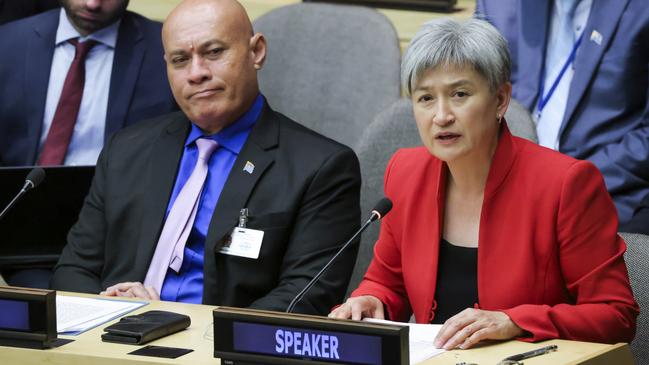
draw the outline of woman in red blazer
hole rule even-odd
[[[626,246],[618,235],[616,211],[599,171],[590,162],[577,160],[511,135],[503,118],[511,96],[510,65],[506,42],[488,22],[473,19],[462,24],[449,20],[436,20],[425,25],[415,37],[404,57],[402,68],[404,86],[411,96],[418,128],[424,147],[399,150],[390,161],[385,174],[385,193],[395,203],[392,212],[383,220],[374,258],[363,280],[350,299],[329,315],[336,318],[387,317],[405,322],[413,312],[418,323],[445,323],[435,341],[437,348],[467,348],[484,339],[518,339],[532,341],[556,338],[609,343],[633,340],[639,308],[633,297],[623,256]]]

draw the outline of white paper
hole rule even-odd
[[[409,356],[411,365],[417,364],[442,353],[446,350],[436,348],[433,343],[434,340],[442,326],[443,325],[424,324],[397,322],[377,319],[365,318],[364,321],[375,323],[403,326],[409,326]]]
[[[57,295],[56,300],[57,326],[57,332],[60,334],[78,334],[100,325],[125,314],[130,312],[147,304],[146,302],[130,301],[80,297]]]

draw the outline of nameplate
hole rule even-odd
[[[343,320],[335,320],[323,317],[226,307],[218,307],[213,311],[214,325],[214,356],[220,358],[223,365],[230,365],[239,363],[290,364],[326,364],[402,365],[409,364],[408,339],[408,327]]]
[[[51,290],[34,289],[0,286],[0,345],[7,346],[35,348],[49,348],[57,338],[56,321],[56,292]]]

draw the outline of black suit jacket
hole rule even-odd
[[[205,246],[203,303],[275,310],[284,310],[293,298],[359,226],[360,174],[358,160],[351,149],[318,134],[273,111],[266,106],[237,159],[225,184],[211,221]],[[170,197],[190,123],[182,113],[177,112],[119,131],[105,147],[99,159],[94,180],[78,221],[69,233],[68,242],[55,269],[52,285],[55,289],[96,293],[113,284],[128,281],[144,281],[164,220],[165,211]],[[343,254],[340,259],[296,308],[297,312],[327,314],[331,306],[342,301],[356,256],[355,248]],[[239,211],[248,207],[250,216],[248,227],[265,231],[259,260],[219,254],[218,250],[238,222]],[[248,160],[255,165],[252,175],[242,170]]]
[[[0,47],[7,56],[0,59],[0,166],[32,165],[36,161],[42,126],[60,9],[56,9],[35,16],[6,24],[0,27]],[[123,17],[119,28],[112,69],[105,126],[105,141],[117,130],[128,125],[178,109],[167,82],[161,35],[161,24],[127,11]]]

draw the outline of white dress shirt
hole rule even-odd
[[[537,126],[537,133],[540,145],[554,149],[559,149],[559,133],[564,116],[570,89],[570,85],[574,75],[574,63],[568,68],[561,78],[556,88],[539,115],[538,110],[538,103],[546,95],[557,78],[563,65],[568,58],[571,49],[556,50],[556,47],[561,47],[558,39],[561,35],[561,25],[562,14],[567,11],[563,0],[555,0],[551,16],[550,31],[547,41],[546,52],[544,63],[545,67],[544,90],[544,95],[540,95],[533,113]],[[582,33],[586,25],[590,12],[592,0],[579,0],[572,19],[574,35],[573,45]],[[564,53],[559,62],[552,63],[553,52],[558,52]]]
[[[82,37],[69,21],[64,10],[61,9],[47,93],[42,132],[40,137],[39,154],[47,137],[62,91],[67,74],[75,55],[75,47],[67,41],[78,37],[81,42],[92,39],[98,42],[90,51],[85,62],[85,81],[83,94],[77,119],[64,162],[65,165],[95,165],[104,142],[105,125],[114,53],[120,21],[102,29],[86,37]]]

